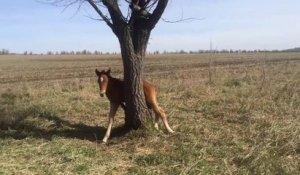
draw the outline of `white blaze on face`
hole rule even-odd
[[[100,96],[103,97],[105,93],[105,90],[101,89],[101,86],[104,80],[104,78],[102,77],[100,77],[100,85],[101,83],[100,88]]]

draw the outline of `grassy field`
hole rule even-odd
[[[112,137],[107,145],[100,143],[106,129],[109,104],[107,98],[99,98],[94,69],[111,67],[113,76],[122,77],[122,64],[120,56],[0,56],[0,174],[171,174],[300,174],[300,53],[262,53],[258,54],[221,54],[181,55],[149,55],[145,61],[145,78],[155,84],[159,90],[159,101],[169,117],[171,127],[175,129],[175,134],[168,134],[160,122],[161,131],[156,131],[151,128],[123,133],[122,128],[124,121],[123,111],[119,110],[117,114]]]

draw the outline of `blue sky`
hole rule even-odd
[[[187,18],[191,17],[200,19],[202,20],[188,21],[177,23],[168,23],[161,21],[159,23],[152,33],[148,49],[150,51],[161,50],[175,51],[183,49],[187,51],[192,50],[209,49],[211,41],[214,48],[221,49],[282,49],[296,47],[300,46],[300,0],[169,0],[170,2],[163,17],[165,20],[177,20],[181,18]],[[57,7],[41,3],[36,0],[0,0],[0,48],[8,49],[12,52],[32,51],[36,53],[66,50],[66,51],[87,49],[92,51],[97,50],[105,52],[119,52],[119,47],[117,39],[103,22],[92,20],[85,16],[92,16],[97,17],[93,10],[88,4],[82,7],[80,11],[76,13],[77,5],[69,8],[64,11],[62,7]]]

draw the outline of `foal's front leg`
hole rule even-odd
[[[105,143],[106,143],[109,137],[110,137],[112,125],[113,125],[114,117],[118,108],[119,105],[113,104],[115,103],[110,103],[110,110],[109,114],[108,118],[109,116],[109,121],[107,130],[105,135],[102,141]]]

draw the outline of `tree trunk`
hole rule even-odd
[[[151,33],[146,30],[132,31],[130,26],[123,28],[123,30],[118,36],[121,48],[122,57],[124,70],[124,80],[125,88],[124,86],[126,108],[125,113],[125,126],[129,128],[137,129],[142,125],[141,119],[149,115],[145,99],[142,82],[143,78],[143,67],[144,67],[143,63],[145,55],[147,45],[150,34]]]
[[[100,17],[112,30],[117,37],[119,41],[121,49],[124,71],[124,85],[126,109],[125,112],[125,124],[127,127],[137,129],[141,124],[141,118],[150,114],[146,105],[142,82],[143,78],[143,63],[150,34],[161,17],[167,5],[169,0],[156,0],[128,1],[130,9],[126,18],[124,16],[120,7],[121,6],[118,0],[101,0],[97,1],[93,0],[85,0],[93,7]],[[103,7],[107,9],[109,15],[104,14],[101,10]],[[76,2],[82,2],[73,0],[73,2],[66,3],[66,7],[75,3]],[[59,3],[65,0],[58,0],[53,4],[61,4]]]

